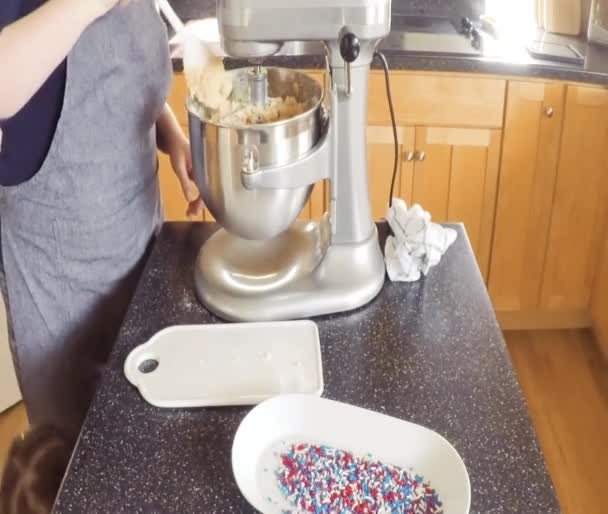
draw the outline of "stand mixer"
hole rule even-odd
[[[238,321],[260,321],[304,318],[355,309],[374,299],[384,284],[385,266],[371,212],[366,157],[367,95],[369,69],[377,44],[390,32],[391,0],[269,0],[217,0],[218,18],[223,48],[227,55],[254,61],[254,67],[235,71],[235,80],[246,81],[252,103],[264,102],[265,95],[311,99],[311,108],[295,117],[272,123],[235,127],[209,121],[188,104],[194,175],[206,205],[222,228],[202,246],[195,265],[195,287],[200,300],[208,309],[223,319]],[[279,68],[261,68],[262,59],[279,53],[287,41],[321,41],[326,49],[330,85],[324,91],[316,81],[297,71]],[[316,183],[329,179],[329,209],[319,222],[295,221]]]

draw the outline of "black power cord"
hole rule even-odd
[[[389,201],[389,207],[392,207],[392,201],[394,193],[394,188],[398,169],[399,155],[399,146],[397,128],[393,102],[392,97],[390,83],[390,72],[387,60],[384,54],[378,51],[375,51],[374,56],[379,58],[383,66],[385,75],[386,89],[391,118],[394,141],[394,165],[391,183]]]

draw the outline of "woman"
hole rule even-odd
[[[156,148],[167,151],[194,214],[201,209],[197,190],[189,176],[189,144],[166,101],[172,74],[166,31],[153,0],[0,0],[0,121],[3,138],[0,154],[0,212],[2,261],[6,280],[5,294],[14,333],[13,358],[31,424],[79,427],[93,393],[96,373],[107,357],[135,285],[140,264],[161,220]]]

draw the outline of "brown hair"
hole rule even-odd
[[[41,427],[32,430],[14,442],[9,455],[0,486],[0,514],[49,514],[52,510],[55,499],[70,458],[71,448],[71,440],[60,430],[50,427]]]

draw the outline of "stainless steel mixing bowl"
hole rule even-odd
[[[298,71],[281,68],[268,68],[268,97],[294,97],[300,102],[306,101],[311,103],[310,109],[292,118],[272,123],[243,126],[229,126],[211,122],[206,114],[200,115],[200,110],[193,99],[188,100],[189,124],[192,151],[194,176],[206,206],[217,221],[227,230],[243,238],[255,240],[272,238],[287,229],[301,211],[310,196],[312,186],[290,189],[246,190],[242,183],[241,174],[244,165],[252,162],[259,167],[283,165],[295,161],[311,150],[320,138],[323,122],[322,102],[323,98],[323,88],[317,81]],[[233,70],[235,84],[241,83],[250,68]]]

